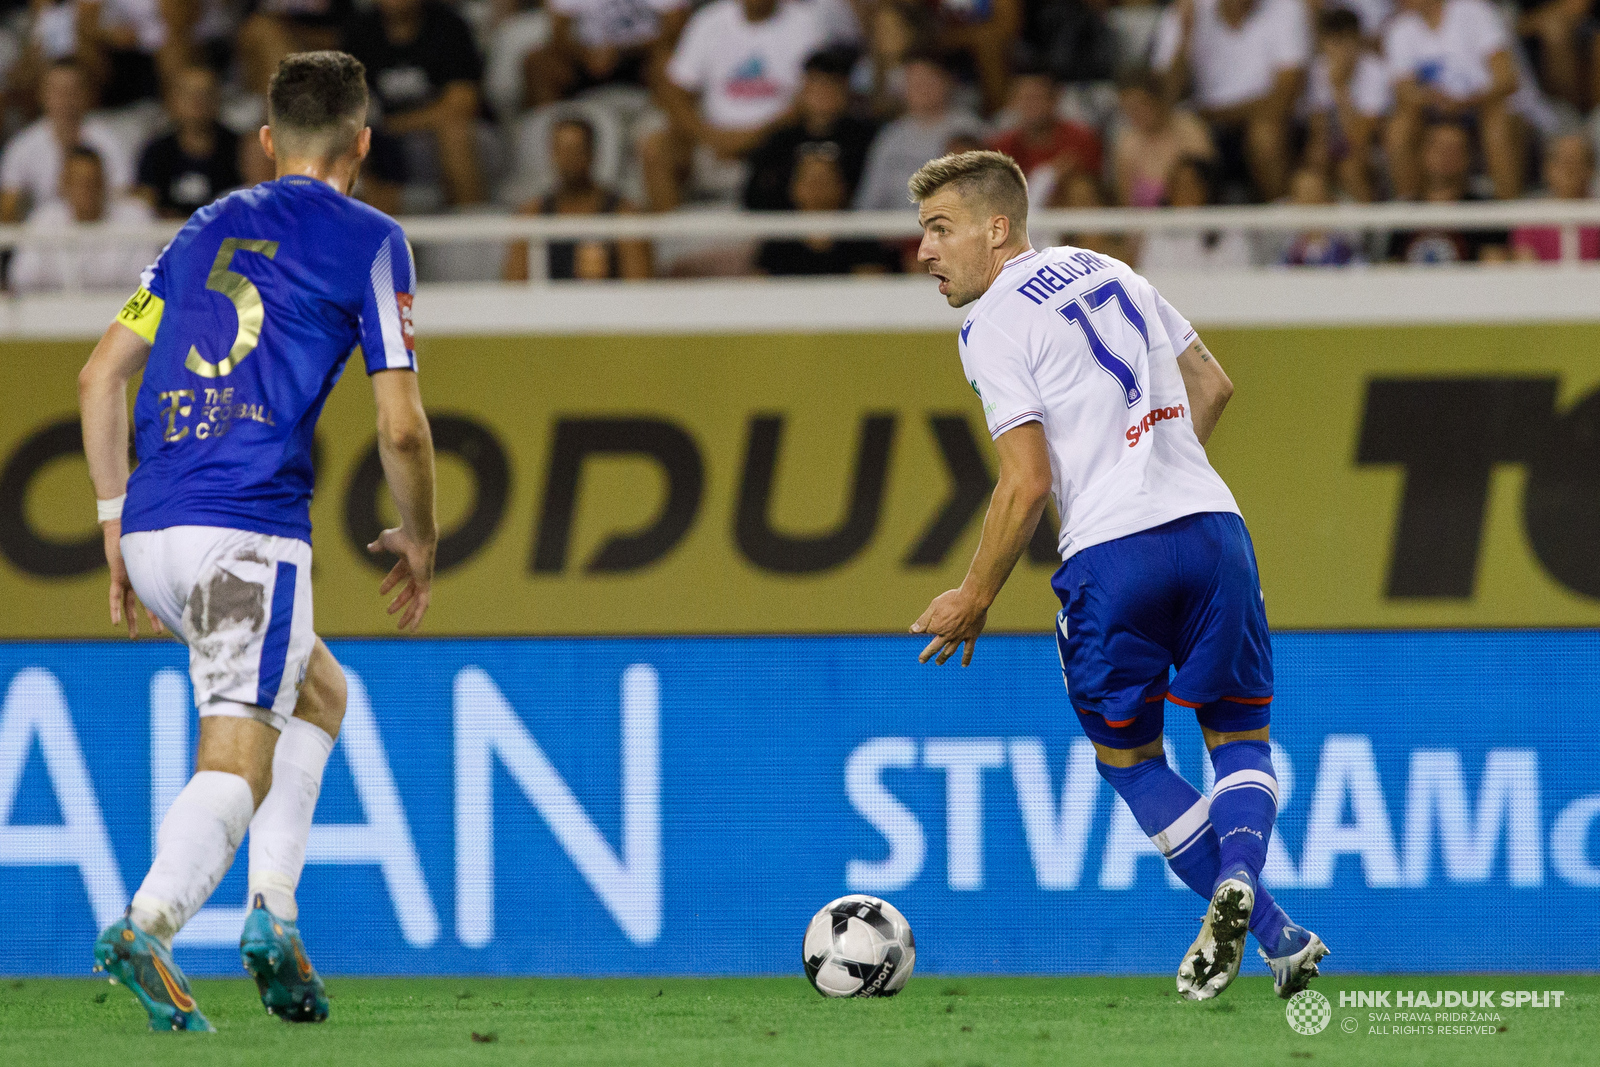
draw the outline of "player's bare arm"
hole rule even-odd
[[[1178,358],[1177,362],[1189,400],[1190,411],[1195,433],[1201,444],[1205,445],[1233,394],[1233,385],[1223,368],[1198,337]]]
[[[122,323],[113,323],[100,340],[77,379],[84,448],[96,497],[104,514],[116,514],[101,521],[105,553],[110,570],[109,605],[112,624],[126,624],[130,638],[138,635],[137,611],[140,606],[130,583],[120,548],[121,529],[120,502],[125,495],[129,472],[129,430],[127,387],[133,376],[143,370],[152,345]],[[146,609],[146,616],[155,634],[164,632],[160,620]]]
[[[416,632],[428,608],[437,544],[434,453],[428,421],[422,403],[416,374],[409,370],[387,370],[372,375],[378,414],[378,442],[383,471],[401,519],[401,526],[383,531],[367,548],[374,554],[388,552],[400,557],[379,587],[382,594],[401,590],[387,608],[389,615],[400,613],[399,629]]]
[[[1042,516],[1052,488],[1052,475],[1045,435],[1039,422],[1028,422],[1001,435],[995,442],[1000,461],[1000,473],[983,526],[980,544],[961,587],[939,595],[912,626],[910,632],[934,635],[918,659],[924,663],[937,655],[937,664],[943,664],[965,644],[961,664],[970,665],[977,637],[985,625],[987,612],[1026,548]]]

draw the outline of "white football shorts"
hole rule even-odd
[[[216,715],[254,718],[281,731],[294,710],[314,643],[310,544],[296,539],[210,526],[180,526],[125,534],[120,543],[132,586],[143,604],[188,646],[194,698],[201,716]]]

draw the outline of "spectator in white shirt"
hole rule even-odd
[[[982,122],[973,114],[952,107],[953,80],[948,70],[929,55],[907,61],[905,86],[907,109],[905,115],[882,128],[869,149],[865,170],[852,205],[857,210],[911,210],[907,189],[910,178],[921,166],[947,152],[947,144],[962,133],[981,138],[984,131]]]
[[[777,128],[794,119],[793,103],[801,83],[805,59],[829,43],[830,32],[819,4],[792,0],[714,0],[691,17],[667,66],[659,97],[669,119],[666,127],[648,133],[640,147],[649,207],[658,211],[674,209],[682,201],[685,179],[691,177],[697,190],[718,196],[736,196],[746,180],[743,158]]]
[[[40,94],[43,116],[16,134],[0,156],[0,222],[14,223],[20,220],[26,211],[57,196],[63,160],[69,150],[81,144],[95,150],[101,160],[108,189],[118,194],[128,188],[133,179],[133,167],[129,152],[108,125],[86,115],[88,95],[82,71],[74,61],[62,60],[49,65],[41,80]]]
[[[1498,199],[1516,198],[1521,192],[1525,150],[1522,120],[1513,112],[1513,96],[1519,88],[1519,77],[1511,48],[1511,38],[1499,12],[1486,0],[1404,0],[1405,8],[1391,23],[1385,37],[1385,55],[1395,89],[1396,107],[1384,136],[1395,197],[1415,200],[1422,191],[1420,144],[1423,131],[1431,122],[1471,120],[1476,127],[1489,175]]]
[[[529,54],[525,63],[528,103],[537,106],[553,103],[585,90],[616,83],[653,87],[689,15],[687,0],[548,0],[546,7],[551,15],[551,35],[547,45]]]
[[[59,290],[125,290],[135,285],[141,271],[153,261],[160,248],[154,244],[136,241],[96,241],[92,243],[57,240],[42,244],[27,244],[18,251],[11,265],[11,287],[20,292]],[[34,233],[62,235],[77,225],[101,222],[132,224],[149,222],[153,217],[147,203],[135,197],[109,196],[103,163],[95,149],[80,146],[69,150],[62,168],[58,196],[45,202],[31,213],[25,228]]]
[[[1312,45],[1304,0],[1178,0],[1164,12],[1156,36],[1153,66],[1163,74],[1169,100],[1174,103],[1192,93],[1195,106],[1219,134],[1225,167],[1240,156],[1244,167],[1260,199],[1275,200],[1285,189],[1290,163],[1289,132],[1295,103],[1300,97]]]
[[[1352,200],[1369,203],[1373,198],[1371,171],[1373,150],[1382,121],[1392,107],[1392,91],[1384,61],[1366,48],[1358,16],[1347,8],[1324,10],[1319,17],[1319,49],[1311,67],[1306,99],[1306,115],[1308,127],[1307,164],[1325,174],[1332,171],[1342,192]]]

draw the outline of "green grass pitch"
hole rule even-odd
[[[329,979],[333,1016],[321,1026],[291,1026],[264,1015],[248,980],[196,980],[198,1002],[221,1031],[216,1035],[147,1034],[143,1014],[127,991],[92,980],[0,979],[0,1062],[10,1067],[143,1064],[360,1067],[401,1064],[477,1065],[828,1065],[887,1067],[1066,1065],[1173,1067],[1184,1064],[1439,1065],[1572,1065],[1600,1063],[1600,976],[1342,976],[1313,983],[1335,1006],[1331,1026],[1313,1037],[1294,1033],[1265,978],[1243,978],[1218,1000],[1194,1005],[1177,997],[1170,977],[953,977],[921,974],[897,999],[870,1001],[823,1001],[800,977],[577,980],[499,978]],[[1410,1036],[1367,1033],[1366,1010],[1338,1009],[1339,989],[1476,989],[1564,989],[1560,1009],[1506,1008],[1493,1036]],[[1343,1032],[1343,1019],[1360,1016],[1357,1033]]]

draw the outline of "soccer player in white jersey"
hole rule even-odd
[[[1327,950],[1317,935],[1293,923],[1259,881],[1278,802],[1267,731],[1273,686],[1268,630],[1251,541],[1230,491],[1208,462],[1204,446],[1233,390],[1228,378],[1187,321],[1131,267],[1073,246],[1034,250],[1028,241],[1026,179],[1012,158],[996,152],[967,152],[930,161],[909,182],[924,234],[918,254],[953,307],[973,306],[960,332],[960,357],[996,445],[1001,469],[976,553],[962,586],[938,596],[910,629],[932,637],[919,658],[943,663],[958,651],[969,664],[989,607],[1029,542],[1052,495],[1060,517],[1057,640],[1070,701],[1097,754],[1097,765],[1182,881],[1210,901],[1199,935],[1179,965],[1177,987],[1190,1000],[1215,998],[1237,976],[1248,931],[1254,933],[1284,999],[1305,988]],[[1211,798],[1204,798],[1166,763],[1162,739],[1164,705],[1170,701],[1197,714],[1216,774]]]

